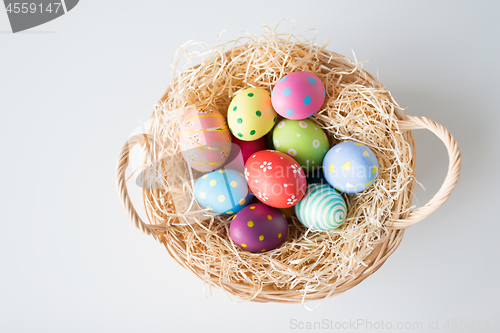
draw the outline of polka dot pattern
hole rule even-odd
[[[277,115],[272,106],[271,97],[267,90],[260,88],[247,88],[235,95],[229,106],[229,110],[233,110],[235,112],[227,112],[227,118],[230,131],[238,138],[243,141],[253,141],[262,137],[272,129]]]
[[[231,238],[235,244],[245,251],[256,252],[264,252],[275,249],[284,242],[288,233],[288,222],[280,210],[273,208],[261,203],[257,203],[246,207],[239,212],[231,221],[229,229]]]
[[[304,119],[311,116],[320,109],[323,104],[325,97],[325,88],[323,82],[313,73],[301,71],[291,73],[286,76],[275,85],[272,96],[272,104],[277,113],[285,118],[292,119]]]
[[[206,174],[201,177],[195,182],[194,191],[194,195],[199,204],[204,207],[208,208],[219,214],[232,214],[237,212],[244,208],[249,201],[254,197],[249,190],[248,185],[243,175],[237,171],[229,169],[219,169]]]
[[[286,119],[279,122],[278,126],[273,130],[273,137],[274,149],[278,151],[283,152],[291,156],[302,166],[306,168],[320,166],[329,146],[329,143],[322,129],[318,128],[314,122],[308,119],[300,120],[294,120]]]
[[[362,144],[353,142],[345,141],[331,148],[326,155],[323,162],[325,173],[325,177],[328,183],[333,187],[344,193],[358,193],[373,185],[378,173],[378,162],[376,156],[369,148]]]

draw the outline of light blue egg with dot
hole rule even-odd
[[[249,191],[247,183],[243,174],[237,171],[230,169],[220,169],[205,174],[196,181],[194,187],[194,195],[199,204],[219,214],[233,214],[238,212],[250,202],[253,198],[253,194]]]
[[[378,174],[379,164],[376,156],[368,147],[362,144],[354,142],[343,142],[334,146],[328,151],[323,160],[324,174],[327,181],[331,186],[340,191],[346,193],[357,193],[364,190],[373,184]]]

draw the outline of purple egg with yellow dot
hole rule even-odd
[[[326,93],[323,82],[314,73],[303,71],[293,72],[283,77],[274,87],[271,98],[272,105],[275,111],[283,117],[289,119],[298,120],[307,118],[313,115],[320,110],[325,99]]]
[[[264,252],[272,250],[280,246],[286,239],[288,232],[288,222],[284,215],[279,209],[273,208],[262,203],[255,203],[244,208],[235,215],[230,225],[230,234],[231,238],[235,244],[244,250],[252,252]]]

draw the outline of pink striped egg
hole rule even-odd
[[[216,109],[212,107],[202,105],[191,109],[183,116],[179,136],[179,146],[184,158],[190,167],[201,172],[209,172],[220,168],[225,162],[230,154],[231,146],[231,136],[225,120],[222,114]]]

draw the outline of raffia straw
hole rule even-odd
[[[143,223],[130,213],[135,224],[161,242],[175,260],[201,278],[206,284],[220,287],[240,300],[267,301],[294,303],[320,299],[341,293],[356,285],[379,268],[401,242],[404,230],[393,227],[392,221],[409,217],[414,181],[415,152],[412,132],[399,130],[398,123],[406,119],[401,109],[381,83],[362,69],[361,64],[325,49],[326,45],[320,45],[315,38],[307,39],[291,34],[282,34],[265,27],[266,32],[260,35],[251,34],[238,40],[194,53],[180,49],[174,64],[184,61],[187,67],[181,71],[154,110],[150,135],[142,141],[134,142],[149,146],[148,160],[159,161],[154,168],[164,183],[164,188],[143,190],[144,201],[150,224]],[[311,119],[327,132],[331,146],[341,141],[351,140],[365,144],[376,154],[379,162],[379,175],[370,188],[358,194],[343,195],[348,207],[347,220],[342,226],[329,232],[316,232],[307,230],[294,215],[289,218],[289,235],[284,244],[277,249],[264,253],[255,254],[241,250],[233,244],[229,236],[230,216],[214,214],[196,204],[193,195],[193,174],[182,159],[169,157],[179,155],[177,135],[181,117],[186,107],[197,104],[206,104],[216,107],[225,117],[230,100],[240,89],[249,86],[271,90],[274,84],[286,74],[299,70],[315,72],[326,86],[326,99],[323,108]],[[181,209],[175,205],[176,198],[183,195],[191,199]],[[127,146],[119,164],[119,175],[128,163]],[[122,192],[122,199],[127,209],[134,209]],[[209,56],[199,65],[193,65],[199,58]],[[126,185],[119,181],[120,192]]]

